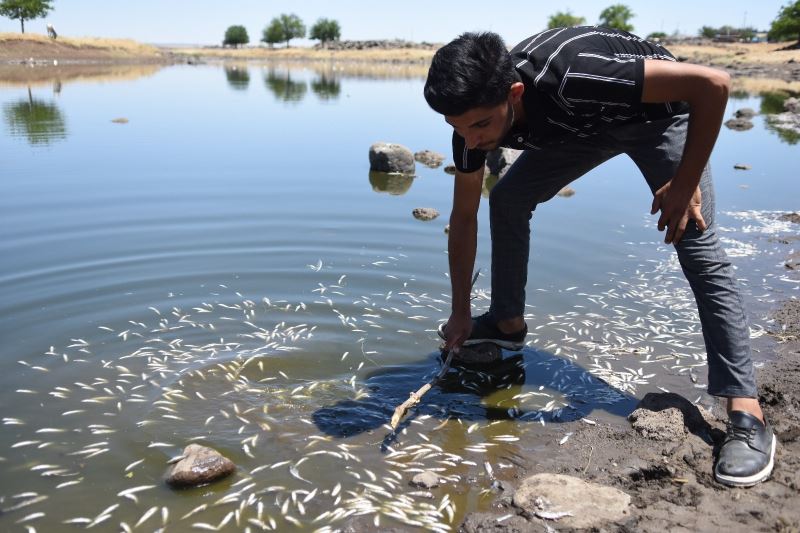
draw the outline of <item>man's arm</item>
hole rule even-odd
[[[699,184],[703,170],[708,161],[720,129],[730,88],[730,77],[726,72],[702,66],[661,60],[645,60],[642,101],[646,103],[686,101],[690,108],[687,136],[681,161],[676,173],[668,183],[656,192],[652,207],[652,214],[662,210],[658,223],[659,232],[667,228],[665,243],[677,243],[681,239],[689,219],[693,219],[701,231],[707,227],[701,213]]]
[[[448,244],[449,262],[452,292],[452,311],[446,329],[445,349],[457,348],[468,338],[471,331],[471,315],[470,294],[472,273],[474,266],[477,244],[477,215],[480,201],[484,170],[483,165],[479,170],[469,173],[456,172]]]

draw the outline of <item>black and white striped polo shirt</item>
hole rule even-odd
[[[646,104],[641,102],[645,59],[675,60],[674,56],[658,44],[652,43],[627,32],[595,26],[550,29],[520,42],[511,52],[516,70],[525,86],[523,102],[528,122],[524,130],[513,129],[500,145],[516,149],[540,149],[548,144],[568,136],[587,138],[620,124],[664,118],[689,111],[686,103]],[[462,173],[478,170],[485,162],[485,151],[467,149],[463,137],[453,132],[453,152],[455,165]]]

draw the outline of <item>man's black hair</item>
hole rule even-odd
[[[469,110],[480,107],[491,107],[501,104],[507,97],[511,84],[519,80],[513,65],[512,59],[501,37],[492,32],[476,33],[465,33],[438,50],[432,60],[424,90],[424,96],[431,108],[440,114],[454,116],[460,115]]]

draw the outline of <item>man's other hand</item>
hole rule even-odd
[[[701,192],[698,186],[691,195],[681,187],[672,187],[672,181],[668,182],[656,192],[652,203],[651,214],[662,211],[658,222],[658,231],[667,230],[664,243],[669,244],[677,244],[683,236],[689,220],[694,220],[698,228],[702,232],[706,230],[707,226],[701,212]]]

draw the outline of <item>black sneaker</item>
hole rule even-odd
[[[487,313],[472,318],[472,330],[470,336],[462,345],[467,346],[485,343],[491,343],[506,349],[516,351],[521,350],[524,346],[524,340],[527,334],[527,325],[520,331],[508,334],[504,333],[496,327],[496,323],[488,311]],[[445,333],[445,329],[446,323],[441,323],[438,329],[438,333],[441,338],[446,340]]]
[[[752,486],[768,478],[773,468],[776,442],[771,426],[763,423],[756,417],[743,411],[732,411],[729,415],[726,437],[722,444],[714,470],[714,474],[717,481],[729,486],[746,487]]]

